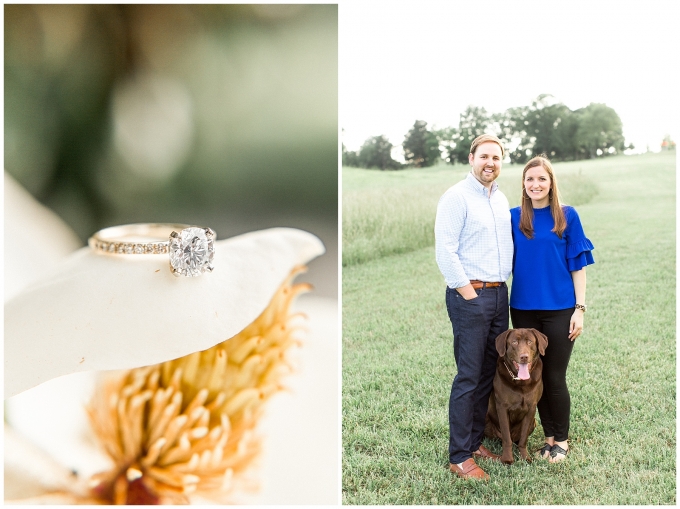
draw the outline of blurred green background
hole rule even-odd
[[[337,5],[4,5],[4,141],[6,170],[40,201],[64,219],[85,242],[92,233],[105,226],[138,222],[176,222],[211,226],[221,239],[253,230],[277,226],[297,227],[318,235],[327,247],[327,254],[310,264],[310,271],[303,279],[313,282],[319,295],[337,297],[338,243],[338,18]]]

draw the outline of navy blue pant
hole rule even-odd
[[[545,355],[541,356],[543,364],[542,378],[544,387],[542,396],[538,404],[538,410],[545,437],[554,437],[555,441],[561,442],[568,439],[570,419],[570,395],[566,381],[566,374],[574,343],[569,338],[569,324],[575,308],[551,311],[529,311],[510,308],[514,328],[535,328],[548,337],[548,345]]]
[[[493,387],[493,382],[498,354],[495,345],[495,338],[509,328],[508,287],[504,284],[498,287],[476,290],[478,297],[467,301],[454,289],[447,288],[446,293],[447,310],[452,324],[454,339],[454,355],[457,366],[457,372],[452,385],[449,404],[449,459],[451,463],[460,463],[472,457],[472,452],[478,449],[482,442],[489,397]]]

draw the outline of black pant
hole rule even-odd
[[[478,297],[467,301],[454,289],[446,288],[446,304],[454,335],[454,355],[457,366],[457,373],[452,384],[449,405],[449,459],[451,463],[461,463],[472,457],[472,452],[478,449],[482,442],[489,397],[493,387],[493,382],[498,354],[495,347],[495,340],[498,335],[508,329],[508,289],[504,282],[501,286],[476,290]]]
[[[575,308],[551,311],[535,310],[521,310],[510,308],[513,328],[533,328],[548,336],[548,344],[545,355],[541,356],[543,363],[543,381],[544,387],[543,394],[538,404],[538,410],[545,437],[554,437],[555,441],[564,441],[568,438],[570,415],[570,396],[566,382],[566,372],[574,344],[568,337],[570,320]]]

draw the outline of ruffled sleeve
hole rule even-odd
[[[591,241],[586,237],[581,224],[580,219],[575,209],[568,207],[567,214],[567,227],[565,234],[567,245],[566,249],[567,265],[569,272],[577,271],[588,265],[595,263],[592,253],[594,247]]]
[[[584,237],[580,241],[567,245],[567,265],[569,271],[577,271],[588,265],[596,263],[595,262],[591,251],[594,249],[592,242],[588,239]]]

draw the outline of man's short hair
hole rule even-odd
[[[504,148],[502,143],[500,139],[494,135],[490,134],[483,134],[474,139],[471,145],[470,150],[470,154],[474,154],[478,146],[486,142],[492,142],[496,143],[500,146],[503,157],[504,155]]]

